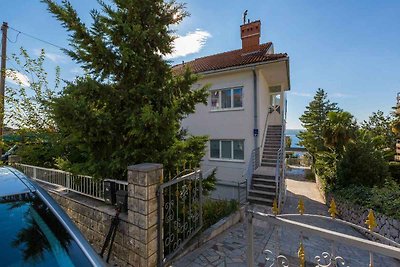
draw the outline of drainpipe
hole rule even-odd
[[[257,99],[258,101],[257,92],[257,78],[256,69],[254,68],[252,69],[253,75],[253,86],[254,104],[253,102],[254,110],[254,129],[258,129],[258,110]],[[258,146],[258,135],[254,135],[254,133],[253,132],[254,138],[254,148],[255,150]]]

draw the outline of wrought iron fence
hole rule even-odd
[[[200,170],[185,170],[170,180],[160,185],[158,191],[159,233],[158,238],[159,254],[158,265],[162,266],[168,263],[184,246],[195,234],[199,232],[203,225],[202,212],[203,199],[202,194],[202,174]]]
[[[338,254],[338,244],[342,244],[356,248],[368,252],[369,257],[364,260],[368,262],[369,266],[375,266],[374,253],[386,256],[392,259],[396,263],[385,263],[385,266],[397,266],[397,260],[400,260],[400,244],[381,235],[373,231],[376,226],[374,214],[371,209],[366,222],[367,228],[336,218],[336,204],[332,201],[329,211],[332,217],[310,214],[304,214],[304,205],[300,199],[298,207],[300,214],[285,214],[279,215],[277,205],[273,209],[273,214],[267,214],[251,210],[247,210],[247,216],[248,222],[247,227],[248,235],[247,239],[248,243],[247,257],[248,267],[254,266],[254,231],[253,220],[256,219],[268,222],[268,224],[275,226],[273,240],[270,244],[274,247],[268,247],[263,250],[264,265],[269,266],[281,266],[285,267],[294,266],[306,267],[306,256],[314,262],[313,266],[326,267],[349,266],[347,263],[350,259]],[[323,228],[302,223],[297,220],[290,220],[300,217],[307,218],[313,220],[323,220],[328,225],[334,222],[360,230],[362,232],[366,231],[373,236],[374,240],[380,240],[382,243],[365,239]],[[292,230],[298,232],[298,250],[292,254],[292,249],[282,252],[280,248],[279,228],[284,228],[285,232]],[[311,236],[321,238],[327,249],[318,255],[310,254],[316,251],[308,251],[304,241]],[[284,238],[282,243],[287,245],[288,239]],[[297,240],[290,240],[291,245]],[[347,250],[339,249],[342,253]]]
[[[21,171],[26,175],[33,179],[47,184],[54,185],[62,186],[67,190],[99,200],[104,201],[104,181],[95,179],[89,176],[82,175],[78,175],[63,171],[59,170],[39,167],[25,164],[15,163],[13,166]],[[110,180],[116,183],[116,190],[123,190],[127,191],[128,184],[127,181],[115,180]]]

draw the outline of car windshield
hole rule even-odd
[[[90,266],[90,263],[78,245],[61,223],[57,218],[41,199],[34,193],[25,193],[22,194],[0,197],[0,225],[1,229],[0,248],[0,252],[1,266],[69,266]]]

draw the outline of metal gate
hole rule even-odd
[[[159,221],[158,224],[159,229],[158,242],[159,249],[158,260],[158,265],[163,266],[169,262],[202,227],[202,206],[203,202],[202,193],[202,174],[199,168],[195,170],[187,170],[180,173],[176,176],[168,181],[160,185],[158,192]]]
[[[247,267],[259,266],[254,263],[255,258],[254,233],[253,219],[267,222],[274,227],[272,241],[272,247],[265,247],[261,252],[262,256],[257,257],[264,259],[263,266],[267,266],[290,267],[294,266],[304,267],[309,266],[330,267],[343,266],[350,267],[347,263],[348,258],[338,255],[338,244],[344,244],[348,250],[354,249],[363,250],[366,254],[364,260],[368,265],[350,265],[353,266],[367,266],[371,267],[378,266],[400,266],[400,262],[395,260],[400,260],[400,244],[381,235],[373,231],[376,226],[375,218],[371,209],[366,220],[367,228],[336,218],[337,212],[335,203],[332,199],[329,211],[332,217],[312,214],[304,214],[304,204],[301,199],[298,206],[299,214],[278,214],[278,208],[275,200],[272,214],[268,214],[254,211],[255,210],[247,210]],[[311,220],[321,220],[327,225],[333,223],[349,226],[362,232],[366,232],[375,239],[382,242],[372,241],[320,227],[310,225],[297,221],[296,218],[308,218]],[[319,238],[320,249],[322,253],[318,255],[314,254],[316,250],[309,250],[304,241],[310,237]],[[374,254],[382,255],[387,257],[394,262],[387,262],[383,265],[375,265]],[[280,246],[282,244],[296,244],[298,241],[298,251],[282,252]],[[293,231],[298,233],[298,237],[290,239],[286,237],[281,240],[280,235],[284,232]],[[278,231],[283,227],[285,231]],[[343,248],[339,251],[344,252]]]

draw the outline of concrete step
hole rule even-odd
[[[263,153],[270,152],[276,152],[280,149],[279,148],[271,147],[273,148],[269,147],[265,147],[263,151]]]
[[[270,187],[274,187],[274,188],[276,187],[275,178],[274,176],[273,180],[266,180],[254,178],[253,179],[252,181],[253,185],[261,185]]]
[[[264,159],[266,160],[262,159],[262,162],[267,163],[275,163],[278,161],[275,159]]]
[[[249,195],[256,196],[258,195],[259,196],[263,197],[268,198],[272,196],[273,197],[275,196],[275,192],[266,192],[266,191],[250,189],[249,191]]]
[[[259,184],[253,184],[251,188],[252,190],[256,190],[261,191],[275,193],[276,191],[276,186]]]
[[[277,149],[281,148],[281,144],[280,143],[278,144],[265,144],[264,149],[264,150],[267,149]]]
[[[272,180],[275,181],[275,176],[273,175],[269,175],[257,174],[253,174],[252,177],[258,179],[268,180]]]
[[[267,163],[261,163],[261,166],[266,167],[276,167],[276,162],[275,164]]]
[[[272,160],[276,161],[277,160],[277,156],[276,153],[271,154],[273,153],[269,154],[264,154],[264,157],[263,155],[262,160]]]
[[[263,188],[266,190],[267,189],[271,189],[275,190],[276,187],[275,182],[276,181],[273,181],[273,185],[271,184],[253,183],[255,184],[251,185],[254,187]],[[262,189],[257,189],[260,190]]]
[[[260,198],[258,197],[248,196],[248,200],[250,203],[262,205],[268,206],[272,206],[273,202],[273,200]]]

